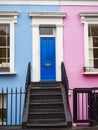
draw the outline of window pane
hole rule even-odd
[[[0,48],[0,63],[5,62],[6,62],[6,63],[10,61],[10,48]]]
[[[88,36],[89,40],[88,38],[89,44],[89,60],[90,66],[97,68],[98,68],[98,25],[89,25],[88,31],[89,33],[89,38]]]
[[[6,35],[6,27],[4,25],[0,25],[0,35]]]
[[[94,67],[97,68],[98,68],[98,48],[94,48],[93,50],[94,62]],[[95,60],[95,58],[96,58],[96,59]]]
[[[94,48],[93,52],[94,56],[94,58],[98,58],[98,49]]]
[[[94,68],[98,68],[98,60],[95,59],[94,62]]]
[[[9,46],[10,45],[10,41],[9,30],[9,25],[4,25],[0,24],[0,46]]]
[[[90,25],[89,28],[89,36],[98,36],[98,25]]]
[[[6,46],[6,37],[0,37],[0,46]]]
[[[6,58],[6,49],[4,48],[0,48],[0,58]]]
[[[0,64],[2,64],[2,63],[7,61],[5,60],[7,59],[4,58],[0,59]]]
[[[9,25],[4,24],[0,24],[0,35],[9,35],[10,30],[9,29]]]
[[[0,24],[0,72],[9,72],[10,70],[10,62],[9,64],[10,60],[10,26],[7,24]]]
[[[94,37],[93,40],[93,47],[98,47],[98,37]]]
[[[40,35],[53,35],[53,27],[40,27]]]

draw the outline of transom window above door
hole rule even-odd
[[[42,36],[55,36],[55,27],[40,27],[39,30],[39,34]]]

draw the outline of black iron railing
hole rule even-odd
[[[72,118],[70,109],[69,100],[68,96],[69,86],[67,75],[64,63],[62,61],[61,66],[61,73],[62,85],[63,83],[62,87],[62,91],[64,103],[65,114],[66,116],[66,121],[69,127],[73,126],[72,125]]]
[[[29,61],[28,65],[26,78],[25,87],[25,93],[26,91],[25,98],[25,102],[26,100],[27,94],[29,85],[31,81],[31,63]]]
[[[98,123],[98,88],[75,88],[73,91],[73,122],[78,123],[90,123],[90,125]]]
[[[65,91],[67,98],[67,102],[69,102],[68,99],[68,95],[69,85],[66,71],[64,63],[62,61],[61,66],[61,79],[65,89]]]
[[[25,93],[26,91],[25,95],[25,99],[23,113],[22,122],[22,126],[24,129],[28,120],[28,114],[29,104],[30,90],[31,76],[31,63],[28,64],[26,79],[25,88]]]
[[[1,89],[0,90],[0,125],[5,126],[11,125],[10,126],[16,125],[14,126],[19,125],[23,124],[22,123],[22,119],[23,107],[24,102],[25,90],[24,92],[23,88],[15,88],[17,89],[11,88],[12,89],[8,88],[3,88]]]

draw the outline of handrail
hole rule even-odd
[[[30,90],[31,76],[31,64],[29,61],[28,65],[26,78],[25,87],[25,98],[24,107],[22,121],[22,127],[25,128],[28,118],[28,112],[29,106],[29,102],[30,98],[29,100]]]
[[[72,125],[72,118],[70,108],[68,95],[69,85],[66,71],[64,63],[62,61],[61,66],[61,75],[62,83],[63,87],[62,85],[62,91],[64,104],[66,116],[66,120],[68,124],[69,127],[73,126]]]
[[[26,103],[26,99],[28,90],[29,85],[31,81],[31,63],[29,61],[28,65],[26,78],[25,87],[25,93],[26,91],[25,96],[25,101]]]
[[[69,85],[66,71],[65,67],[64,62],[61,62],[61,77],[63,85],[64,85],[65,91],[67,98],[67,103],[68,101],[68,95]]]

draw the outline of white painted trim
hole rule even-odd
[[[39,18],[62,18],[66,16],[67,14],[64,12],[30,12],[29,15],[30,17]]]
[[[0,75],[15,75],[17,73],[15,72],[0,72]]]
[[[63,27],[62,26],[60,27],[56,26],[56,79],[57,81],[61,81],[61,63],[63,60]]]
[[[83,72],[84,75],[98,75],[98,72]]]
[[[89,41],[88,30],[88,26],[91,24],[97,24],[98,26],[98,12],[82,12],[81,14],[80,12],[81,22],[82,23],[84,24],[84,47],[85,59],[85,63],[84,67],[93,67],[93,62],[91,65],[89,59],[90,55],[89,52],[90,54],[89,49],[89,43],[88,39]],[[94,72],[90,71],[92,72],[85,72],[82,74],[98,74],[97,69],[93,69],[96,71]]]
[[[69,5],[73,6],[77,5],[84,6],[98,6],[98,1],[96,0],[61,0],[60,3],[60,5],[67,5],[71,6]]]
[[[68,6],[72,5],[70,6],[78,5],[83,6],[81,5],[86,6],[98,6],[98,1],[96,0],[0,0],[0,5],[70,5]]]
[[[80,15],[82,17],[98,17],[98,12],[81,12]]]
[[[88,67],[89,67],[89,51],[88,47],[89,49],[88,36],[88,24],[89,23],[85,22],[84,27],[84,46],[85,60],[85,66]]]
[[[7,16],[10,17],[18,16],[18,12],[16,11],[0,11],[0,16],[7,17]]]
[[[12,73],[10,74],[14,73],[14,38],[15,34],[14,33],[14,27],[16,22],[17,24],[17,17],[18,13],[14,11],[11,12],[7,11],[0,11],[0,24],[9,24],[10,26],[10,72],[3,72],[5,73],[1,72],[0,74],[8,74]]]
[[[40,17],[36,17],[35,15],[32,15],[31,14],[33,14],[33,12],[31,13],[30,14],[30,18],[31,16],[32,18],[32,64],[33,68],[32,66],[33,70],[32,75],[32,80],[36,82],[39,81],[40,81],[40,40],[39,29],[40,25],[51,26],[53,27],[53,24],[56,28],[56,81],[61,81],[61,63],[63,60],[63,25],[62,27],[63,23],[63,19],[64,15],[62,17],[62,13],[60,14],[61,13],[57,13],[59,14],[57,18],[57,15],[53,17],[54,13],[53,12],[53,16],[51,13],[51,16],[46,13],[47,14],[43,13],[45,14],[43,18],[43,16],[42,13],[37,13],[38,15],[41,14],[41,16]],[[66,12],[65,15],[66,17]],[[59,25],[61,26],[58,26]]]
[[[60,0],[0,0],[0,5],[59,5],[60,4]]]

